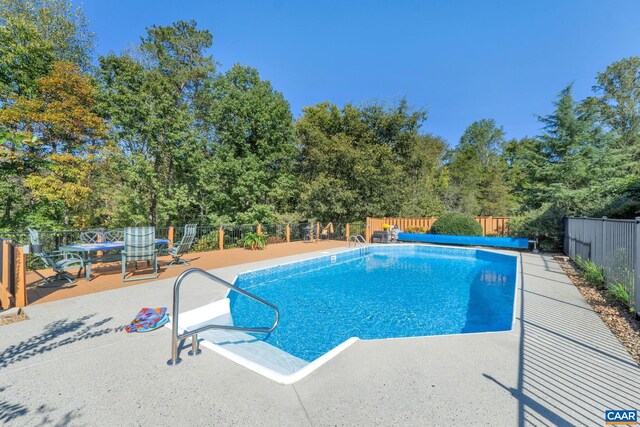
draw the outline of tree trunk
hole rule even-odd
[[[156,221],[157,199],[157,192],[154,190],[152,190],[150,198],[150,206],[149,217],[150,225],[154,226],[156,225]]]

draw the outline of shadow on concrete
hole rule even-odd
[[[12,403],[7,400],[9,396],[1,396],[2,393],[8,394],[8,387],[0,387],[0,422],[7,424],[15,422],[16,424],[27,425],[25,421],[19,419],[28,415],[31,418],[28,425],[39,426],[48,426],[61,427],[70,425],[71,422],[81,417],[81,412],[78,410],[68,412],[64,414],[59,418],[52,416],[56,409],[44,404],[33,410],[31,410],[25,406],[19,403]]]
[[[640,406],[640,396],[637,391],[637,385],[640,381],[640,368],[619,346],[610,332],[593,312],[575,304],[531,291],[530,281],[536,276],[526,273],[521,268],[520,307],[519,327],[520,331],[518,378],[517,387],[513,388],[501,383],[490,375],[484,374],[486,378],[509,392],[518,402],[518,425],[554,425],[558,426],[581,425],[599,425],[604,422],[603,417],[605,409],[635,408]],[[556,270],[545,258],[542,264],[531,264],[548,271]]]
[[[19,343],[11,345],[0,352],[0,369],[6,368],[13,364],[20,362],[64,346],[83,340],[91,339],[107,334],[124,330],[125,326],[113,327],[102,327],[107,323],[112,320],[112,316],[98,320],[91,319],[96,315],[92,314],[80,317],[74,320],[64,319],[56,321],[46,325],[43,332]]]
[[[6,400],[4,396],[0,399],[0,422],[8,423],[22,416],[26,415],[30,411],[26,407],[19,403],[12,403]],[[7,388],[5,387],[0,387],[0,393],[6,392]]]

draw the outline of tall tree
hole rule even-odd
[[[0,227],[20,227],[28,223],[35,226],[61,227],[82,210],[69,207],[72,200],[61,192],[54,194],[52,186],[46,198],[37,190],[39,177],[43,182],[56,176],[64,156],[73,156],[76,168],[66,167],[69,177],[82,167],[78,163],[88,155],[88,150],[99,140],[104,129],[101,120],[96,116],[93,101],[93,85],[84,73],[89,67],[93,36],[88,30],[82,10],[63,0],[3,0],[0,5],[0,131],[2,138],[0,176],[0,198],[3,214],[0,218]],[[69,185],[76,185],[73,178]]]
[[[123,155],[120,162],[124,189],[119,196],[122,208],[117,214],[120,222],[148,222],[152,224],[167,223],[178,218],[179,213],[193,209],[197,203],[190,186],[193,180],[177,178],[192,175],[190,156],[202,149],[201,133],[196,120],[196,102],[204,86],[205,81],[211,77],[215,69],[215,62],[205,52],[212,44],[212,36],[207,30],[197,30],[195,21],[179,21],[169,26],[155,26],[147,30],[147,36],[143,38],[137,59],[128,54],[117,56],[113,54],[100,58],[99,78],[103,89],[102,103],[105,116],[113,127],[113,137],[119,142]],[[142,217],[145,212],[149,213],[145,221]]]
[[[50,73],[37,81],[38,96],[31,98],[21,96],[13,98],[11,104],[0,110],[0,125],[25,132],[32,137],[28,145],[21,144],[13,147],[13,153],[22,152],[18,158],[26,163],[21,170],[30,170],[23,183],[30,190],[36,201],[42,201],[58,209],[64,226],[69,227],[71,217],[75,226],[88,226],[90,221],[85,217],[91,213],[91,186],[92,164],[105,131],[104,121],[97,115],[94,97],[95,89],[90,79],[79,70],[77,66],[64,62],[57,62],[52,65]]]
[[[595,98],[595,102],[604,121],[613,131],[619,135],[619,144],[623,146],[634,147],[635,160],[640,160],[640,57],[629,57],[613,63],[607,67],[605,71],[597,74],[597,84],[592,88],[599,96]]]
[[[505,144],[504,131],[502,127],[498,127],[493,119],[484,119],[473,123],[465,130],[457,147],[449,153],[446,168],[450,177],[450,183],[445,202],[450,210],[455,210],[474,215],[503,215],[507,214],[512,204],[512,198],[506,180],[507,165],[501,155],[503,145]]]
[[[261,79],[255,68],[234,65],[229,71],[215,79],[212,84],[207,115],[204,119],[206,126],[214,130],[207,149],[210,155],[204,158],[200,165],[199,183],[204,192],[207,203],[206,210],[211,220],[219,219],[236,220],[240,222],[273,221],[277,212],[293,212],[297,190],[294,167],[299,152],[294,144],[293,120],[288,103],[280,93],[274,90],[269,81]]]
[[[404,163],[404,178],[405,183],[404,200],[399,214],[408,217],[421,217],[438,216],[446,210],[443,200],[443,195],[448,186],[448,175],[442,170],[442,162],[447,146],[446,142],[440,137],[432,135],[420,135],[410,149],[410,154]]]
[[[419,163],[416,147],[421,143],[431,143],[422,138],[418,131],[427,114],[421,111],[415,111],[408,107],[405,100],[401,100],[397,105],[386,107],[375,104],[358,108],[348,103],[342,110],[327,102],[305,108],[303,116],[296,123],[298,141],[302,150],[302,175],[303,183],[299,210],[308,217],[315,217],[324,221],[330,220],[347,222],[361,220],[367,216],[398,216],[406,203],[408,190],[413,187],[407,185],[407,171],[410,160]],[[414,179],[413,184],[418,185]]]
[[[609,149],[608,139],[601,128],[597,125],[593,112],[574,101],[571,84],[558,94],[554,113],[538,118],[543,125],[543,132],[537,142],[526,146],[525,159],[529,174],[529,183],[524,190],[531,207],[538,208],[545,203],[550,203],[568,214],[582,214],[596,210],[603,205],[609,190],[606,183],[616,176],[615,167],[616,152]]]
[[[37,94],[36,81],[50,72],[51,66],[56,60],[74,64],[86,72],[90,65],[90,56],[93,45],[93,33],[89,32],[87,22],[81,9],[73,6],[71,2],[64,0],[1,0],[0,7],[0,105],[5,104],[10,96],[26,97]]]

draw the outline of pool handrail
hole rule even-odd
[[[365,246],[368,244],[363,236],[358,234],[359,235],[354,235],[350,236],[349,243],[349,247],[351,247],[351,243],[353,242],[355,247],[359,244],[361,244]]]
[[[181,273],[175,281],[173,289],[172,334],[172,342],[171,359],[166,362],[171,366],[179,364],[182,360],[178,355],[178,341],[191,337],[191,342],[192,348],[188,354],[193,356],[201,352],[198,347],[198,334],[207,330],[214,329],[232,330],[245,332],[262,333],[270,333],[275,329],[279,321],[279,310],[275,305],[265,300],[230,283],[219,277],[199,268],[191,268]],[[275,311],[275,318],[273,324],[267,328],[259,328],[239,327],[228,325],[206,325],[191,331],[186,330],[181,335],[179,332],[179,312],[180,288],[183,281],[186,277],[193,274],[199,274],[210,280],[215,282],[271,308]]]

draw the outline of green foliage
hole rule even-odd
[[[244,224],[256,224],[260,223],[269,224],[275,223],[277,218],[277,213],[272,205],[266,205],[258,204],[251,207],[247,212],[239,213],[237,216],[237,222]]]
[[[609,285],[606,291],[606,295],[610,298],[619,303],[629,307],[631,303],[631,299],[628,291],[626,286],[620,282]]]
[[[389,107],[376,104],[371,104],[358,107],[348,104],[341,109],[327,102],[305,108],[303,116],[296,122],[297,138],[302,149],[301,176],[303,182],[298,209],[307,217],[315,217],[322,221],[348,222],[361,219],[367,216],[385,216],[396,215],[400,212],[428,215],[439,212],[442,208],[439,194],[441,183],[439,166],[445,142],[436,137],[420,135],[418,131],[426,116],[424,112],[412,109],[404,99]]]
[[[13,95],[29,97],[37,92],[36,81],[49,73],[53,61],[62,61],[78,65],[82,70],[87,70],[90,64],[90,55],[93,45],[93,35],[88,29],[88,24],[81,9],[73,6],[71,2],[63,0],[2,0],[0,10],[0,105]]]
[[[585,259],[577,255],[575,262],[579,267],[581,271],[582,275],[588,285],[595,287],[603,286],[605,282],[605,278],[603,269],[591,260]]]
[[[421,226],[408,226],[405,231],[408,233],[426,233],[426,228]]]
[[[604,72],[598,73],[597,80],[594,90],[599,96],[588,101],[595,103],[595,108],[606,125],[619,136],[618,146],[629,147],[634,155],[632,160],[636,161],[640,160],[640,119],[640,71],[640,57],[629,57],[613,63],[608,66]],[[637,164],[634,172],[638,172]]]
[[[215,131],[206,147],[207,153],[195,166],[198,173],[198,183],[202,191],[202,209],[227,216],[238,222],[258,222],[271,221],[277,212],[294,211],[298,190],[298,184],[294,172],[298,151],[294,143],[293,118],[288,104],[280,92],[275,91],[269,82],[261,79],[256,69],[235,64],[229,71],[213,80],[210,89],[202,99],[208,101],[203,110],[206,127]]]
[[[268,234],[264,233],[251,232],[246,234],[241,240],[241,244],[246,248],[253,250],[262,250],[266,247],[268,240]]]
[[[465,131],[457,147],[449,152],[446,167],[450,180],[449,188],[445,195],[445,204],[449,209],[466,213],[472,215],[490,215],[501,216],[507,213],[512,204],[510,190],[506,183],[507,166],[501,155],[502,146],[505,144],[503,128],[496,125],[495,121],[485,119],[473,123]]]
[[[138,210],[128,204],[138,205],[143,200],[142,209],[148,214],[147,222],[155,224],[187,219],[184,214],[197,208],[197,200],[193,197],[198,179],[195,167],[205,147],[200,143],[201,130],[194,126],[200,98],[205,95],[205,82],[213,75],[215,65],[211,57],[203,53],[212,45],[212,36],[207,30],[197,30],[195,22],[178,21],[170,26],[154,26],[149,29],[139,48],[140,54],[136,56],[110,54],[101,58],[98,76],[101,86],[101,109],[112,127],[112,137],[120,144],[115,154],[114,166],[118,169],[125,204],[118,208],[127,211]],[[128,197],[133,193],[140,198]]]
[[[532,209],[539,209],[544,205],[551,205],[558,211],[568,215],[583,215],[597,212],[612,193],[610,188],[605,184],[612,178],[620,175],[616,168],[619,162],[619,155],[609,148],[607,137],[595,121],[595,114],[587,108],[576,103],[573,98],[571,84],[559,94],[555,105],[556,109],[553,114],[538,118],[544,126],[544,132],[538,139],[524,139],[519,147],[511,147],[511,152],[519,149],[519,155],[512,164],[512,174],[521,173],[524,177],[517,192],[523,206]]]
[[[640,57],[624,58],[597,75],[593,97],[575,102],[570,85],[560,92],[552,113],[539,117],[543,132],[537,137],[506,141],[504,129],[489,118],[470,123],[456,147],[448,150],[444,139],[422,132],[427,115],[401,98],[397,103],[335,106],[330,101],[307,107],[295,121],[286,98],[253,68],[236,64],[222,74],[216,71],[217,63],[210,54],[214,36],[191,20],[149,27],[138,45],[120,53],[92,59],[93,37],[81,9],[63,0],[2,0],[0,18],[0,229],[87,227],[182,223],[248,223],[299,222],[311,218],[339,223],[361,221],[368,216],[439,216],[449,210],[474,215],[510,215],[510,234],[539,238],[544,248],[560,247],[563,215],[630,217],[640,214]],[[203,247],[218,243],[201,238]]]
[[[562,248],[562,239],[564,227],[563,220],[565,213],[556,207],[550,204],[544,204],[540,208],[527,211],[523,214],[511,217],[509,224],[509,235],[517,237],[535,238],[539,240],[540,246],[545,245],[545,250],[558,250]]]
[[[456,235],[465,236],[482,236],[482,227],[473,217],[466,214],[454,212],[450,212],[439,217],[434,223],[431,228],[431,233],[434,234]]]
[[[196,238],[190,250],[192,252],[199,252],[210,251],[219,248],[219,231],[213,231]]]

